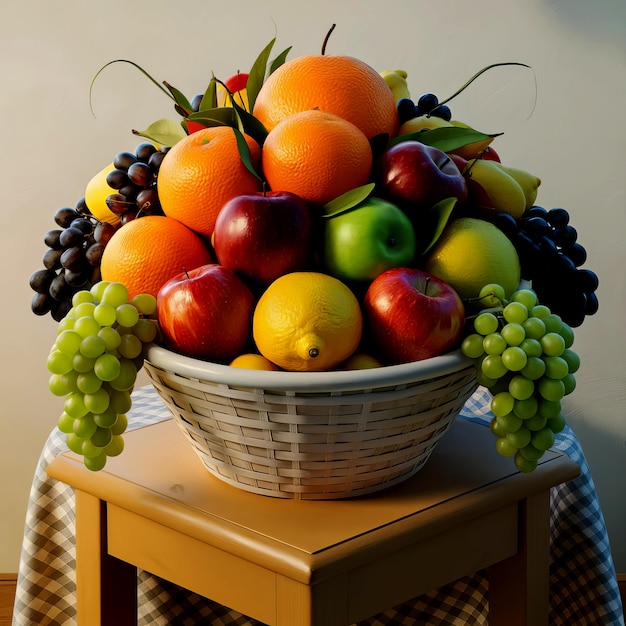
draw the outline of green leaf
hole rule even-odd
[[[265,47],[257,57],[249,73],[246,88],[250,111],[252,111],[258,94],[265,80],[269,56],[276,40],[275,36]]]
[[[420,254],[423,256],[430,250],[440,237],[446,226],[457,202],[457,198],[447,198],[439,202],[430,209],[425,217],[424,223],[429,225],[427,229],[431,237],[429,242],[425,246]]]
[[[217,108],[217,82],[214,75],[212,77],[203,96],[200,104],[199,111],[203,111],[207,109],[212,109]]]
[[[186,117],[187,120],[197,122],[208,126],[225,125],[234,126],[236,122],[233,110],[231,107],[216,107],[214,108],[201,110],[197,112],[192,113]]]
[[[322,217],[329,218],[342,213],[358,205],[370,196],[375,186],[374,182],[364,185],[348,191],[327,203],[322,207],[323,213]]]
[[[186,96],[176,88],[171,85],[166,81],[162,82],[172,95],[175,102],[184,112],[186,116],[193,111],[190,103]]]
[[[489,134],[483,133],[467,127],[450,126],[425,130],[421,130],[395,137],[388,143],[388,147],[407,140],[416,140],[424,144],[438,148],[444,152],[448,152],[478,141],[480,141],[499,136],[503,133]]]
[[[146,129],[142,131],[132,130],[133,134],[141,136],[151,140],[163,146],[170,147],[174,145],[179,141],[187,136],[186,132],[178,121],[169,119],[162,119],[153,123]]]
[[[237,126],[241,132],[245,133],[253,138],[262,146],[268,133],[262,123],[256,118],[233,100],[233,108],[238,121]]]
[[[237,142],[239,152],[242,160],[247,169],[258,179],[263,182],[264,182],[262,178],[255,169],[251,159],[249,148],[245,139],[241,131],[236,128],[233,128]]]
[[[268,76],[270,75],[277,69],[285,63],[287,55],[292,50],[292,45],[284,50],[270,63]]]
[[[91,82],[89,90],[89,99],[91,112],[95,115],[92,105],[92,92],[94,83],[102,71],[107,67],[115,63],[128,63],[140,71],[152,82],[171,99],[175,100],[171,94],[156,80],[145,70],[137,64],[129,60],[123,59],[117,59],[107,63],[98,70]]]

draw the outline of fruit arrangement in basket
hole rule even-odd
[[[290,48],[270,59],[275,39],[266,46],[247,73],[237,72],[224,81],[213,77],[203,93],[189,99],[168,83],[161,84],[136,66],[170,98],[180,119],[163,119],[134,134],[142,138],[134,151],[122,151],[86,185],[84,197],[72,208],[59,208],[54,217],[57,227],[45,234],[44,268],[31,275],[33,313],[52,316],[60,325],[48,359],[51,392],[66,399],[59,425],[71,449],[84,456],[87,468],[101,470],[107,457],[120,453],[137,372],[143,367],[143,348],[153,341],[181,354],[234,367],[303,372],[383,367],[427,359],[455,350],[474,360],[477,380],[492,392],[493,429],[499,453],[512,457],[521,471],[531,471],[565,425],[560,400],[574,390],[579,358],[573,350],[573,329],[598,310],[596,274],[583,267],[587,256],[565,209],[538,206],[539,176],[507,164],[497,151],[497,133],[483,133],[453,117],[450,102],[485,72],[505,63],[482,69],[452,96],[440,101],[434,93],[412,96],[406,71],[376,70],[360,60],[326,53],[328,35],[320,53],[288,59]]]

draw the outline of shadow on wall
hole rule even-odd
[[[617,39],[616,43],[626,51],[626,40],[624,36],[626,29],[626,2],[622,0],[540,0],[539,4],[544,6],[544,10],[549,18],[563,25],[583,32],[586,39],[594,39],[605,40],[609,38]]]

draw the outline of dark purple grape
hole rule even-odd
[[[429,114],[439,104],[438,97],[434,94],[430,93],[426,93],[421,95],[417,102],[417,116],[422,115]]]
[[[547,219],[555,228],[560,229],[566,226],[569,222],[570,217],[568,212],[562,208],[553,208],[548,211],[548,215]]]
[[[64,249],[50,249],[46,251],[43,257],[43,264],[46,269],[52,270],[61,269],[61,264],[60,259]]]
[[[65,270],[64,275],[66,283],[75,291],[81,289],[90,287],[89,279],[91,274],[91,269],[89,266],[85,266],[77,271]]]
[[[552,233],[552,229],[550,225],[543,217],[537,216],[530,216],[522,219],[523,226],[523,230],[533,236],[550,236]]]
[[[92,233],[94,227],[93,222],[89,220],[82,217],[72,221],[69,228],[75,228],[81,231],[84,235],[88,235]]]
[[[162,162],[167,152],[163,151],[157,151],[152,154],[148,160],[148,164],[154,173],[158,173]]]
[[[85,198],[83,197],[78,200],[76,204],[76,209],[79,214],[88,216],[92,214],[91,213],[88,208],[86,202]]]
[[[99,265],[101,261],[102,255],[106,246],[104,243],[95,243],[87,248],[85,253],[85,257],[87,261],[91,266],[95,266]]]
[[[118,190],[121,195],[123,195],[127,202],[134,203],[136,199],[137,193],[143,188],[136,185],[129,180],[127,185]]]
[[[51,311],[52,305],[54,301],[51,296],[47,293],[38,293],[40,292],[34,294],[31,303],[31,311],[35,314],[39,316],[45,315]]]
[[[139,210],[146,215],[153,214],[156,212],[160,212],[161,207],[160,206],[158,195],[156,188],[152,187],[147,189],[140,191],[136,199],[136,203]]]
[[[94,230],[94,242],[106,245],[116,231],[116,228],[112,224],[105,222],[99,222],[96,226]]]
[[[106,177],[106,181],[107,185],[113,189],[118,190],[128,184],[129,180],[128,174],[125,170],[119,169],[113,169],[108,173]]]
[[[57,210],[54,216],[54,220],[57,224],[63,228],[67,228],[74,219],[80,217],[78,212],[74,209],[68,207]]]
[[[67,314],[70,310],[72,306],[71,300],[69,296],[67,298],[57,301],[53,300],[51,310],[50,312],[52,317],[55,321],[60,322]]]
[[[534,205],[527,210],[525,214],[526,218],[536,217],[540,217],[547,220],[547,215],[548,211],[544,208],[538,205]]]
[[[147,163],[150,157],[157,149],[153,143],[145,142],[138,145],[135,152],[138,160]]]
[[[576,273],[577,281],[583,291],[588,294],[592,293],[596,291],[599,285],[599,280],[597,276],[593,271],[586,269],[578,269]]]
[[[598,312],[599,304],[598,299],[596,294],[592,292],[586,294],[586,304],[585,311],[586,315],[593,315]]]
[[[132,209],[136,206],[134,202],[127,201],[126,197],[120,194],[110,194],[106,199],[106,203],[108,207],[113,213],[117,215],[121,215],[127,211]]]
[[[60,258],[61,264],[66,270],[69,270],[74,272],[79,271],[85,262],[85,250],[81,247],[68,247],[63,253]]]
[[[44,237],[44,242],[49,248],[54,249],[60,249],[63,247],[60,243],[59,239],[61,234],[63,231],[59,229],[55,229],[47,232]]]
[[[452,115],[450,108],[446,105],[439,105],[433,109],[430,113],[431,116],[438,117],[447,121],[451,121]]]
[[[561,228],[555,228],[555,232],[554,239],[558,245],[565,247],[573,245],[577,240],[577,231],[573,226],[569,224]]]
[[[397,108],[399,123],[400,125],[407,121],[407,120],[412,119],[418,115],[416,106],[414,102],[411,98],[401,98],[397,103]]]
[[[84,239],[84,234],[78,228],[70,227],[64,230],[61,234],[59,238],[60,244],[65,248],[77,246],[83,243]]]
[[[136,155],[130,152],[121,152],[116,154],[113,160],[113,164],[115,168],[125,171],[134,163],[138,160]]]
[[[492,223],[500,229],[504,233],[508,236],[513,235],[518,232],[519,228],[518,227],[517,220],[511,215],[507,213],[498,213],[491,219]]]
[[[54,278],[50,286],[49,293],[51,297],[58,301],[64,300],[68,298],[73,294],[73,290],[67,283],[65,279],[64,272],[62,271]]]
[[[147,187],[154,181],[154,174],[151,168],[146,163],[138,162],[129,167],[128,172],[128,177],[131,182],[141,187]]]
[[[122,226],[133,220],[137,218],[137,213],[136,208],[135,206],[135,210],[128,210],[122,214],[121,214],[120,218],[121,224]]]
[[[34,271],[29,280],[29,285],[35,292],[44,294],[48,293],[51,282],[56,276],[56,271],[45,269]]]
[[[571,246],[562,249],[562,253],[568,256],[572,261],[576,267],[582,266],[585,262],[587,258],[587,253],[584,247],[580,243],[576,242]]]
[[[192,111],[196,112],[200,110],[200,106],[203,98],[203,94],[196,94],[192,99],[190,103]]]

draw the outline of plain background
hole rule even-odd
[[[220,2],[193,0],[109,0],[105,3],[86,0],[23,0],[19,3],[3,2],[0,11],[0,112],[1,240],[2,268],[0,414],[0,572],[17,572],[29,489],[41,449],[61,410],[61,400],[48,393],[45,361],[56,332],[56,322],[30,313],[29,275],[41,267],[44,233],[52,227],[55,209],[74,204],[83,195],[86,182],[121,150],[134,149],[138,142],[131,132],[164,117],[176,117],[168,99],[140,73],[125,63],[107,67],[93,87],[93,115],[88,100],[89,83],[99,68],[112,59],[132,59],[159,80],[167,80],[189,96],[204,91],[212,72],[223,79],[238,70],[247,71],[262,48],[276,34],[275,53],[292,44],[291,57],[318,52],[331,23],[337,23],[326,53],[350,54],[379,69],[407,69],[413,96],[432,90],[442,98],[451,94],[479,69],[494,62],[520,61],[534,69],[502,68],[487,73],[451,103],[454,116],[482,131],[505,133],[494,145],[506,164],[535,172],[542,180],[538,203],[546,207],[566,207],[588,253],[587,267],[600,274],[600,311],[576,330],[576,349],[582,360],[576,392],[566,400],[567,417],[580,439],[591,468],[609,530],[617,571],[626,572],[626,504],[623,479],[626,474],[626,403],[625,326],[626,208],[624,164],[626,93],[626,4],[621,0],[528,0],[521,2],[447,0],[321,1],[304,3],[291,0]]]

